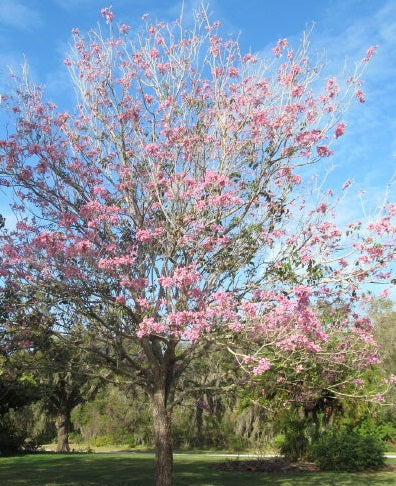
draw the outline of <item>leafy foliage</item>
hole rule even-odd
[[[368,469],[380,469],[384,464],[384,447],[382,442],[375,437],[371,436],[361,435],[355,432],[348,430],[344,430],[338,433],[331,432],[324,435],[310,448],[310,457],[317,463],[321,470],[326,471],[362,471]]]

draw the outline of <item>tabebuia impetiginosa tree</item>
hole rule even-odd
[[[307,175],[312,164],[324,167],[332,153],[329,145],[345,132],[344,110],[354,97],[364,102],[359,79],[364,66],[376,49],[371,47],[351,78],[340,86],[334,78],[321,79],[317,65],[309,60],[307,38],[296,51],[283,39],[277,42],[270,61],[240,52],[237,41],[220,38],[219,23],[210,21],[205,10],[195,13],[193,28],[185,28],[181,19],[171,24],[151,23],[146,16],[140,34],[129,36],[129,25],[115,26],[113,11],[105,7],[101,12],[110,29],[106,36],[100,29],[84,35],[74,28],[74,52],[65,60],[79,100],[74,112],[58,112],[55,104],[43,100],[43,89],[17,78],[15,91],[2,95],[2,106],[13,121],[14,131],[0,143],[1,184],[13,188],[13,207],[17,220],[15,227],[1,234],[1,278],[45,296],[56,318],[78,314],[96,341],[90,348],[106,358],[109,366],[143,386],[152,403],[156,455],[156,486],[172,485],[171,417],[179,382],[190,362],[210,343],[225,343],[250,376],[264,376],[269,369],[274,375],[281,360],[270,361],[266,349],[293,362],[293,369],[321,356],[334,365],[348,362],[349,378],[377,360],[369,324],[351,311],[360,294],[359,287],[368,279],[387,278],[386,264],[391,260],[394,206],[382,206],[378,218],[367,226],[351,225],[346,232],[336,226],[331,195],[321,195]],[[319,308],[343,300],[342,318],[322,322]],[[288,380],[287,373],[279,372],[278,383]]]

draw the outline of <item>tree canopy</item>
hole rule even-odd
[[[194,26],[186,29],[181,19],[170,25],[145,20],[141,33],[130,37],[128,25],[115,26],[113,12],[106,7],[101,13],[109,27],[108,35],[99,30],[84,35],[74,28],[74,50],[66,61],[79,101],[73,112],[59,112],[55,104],[44,100],[44,89],[17,77],[15,91],[2,95],[3,105],[15,128],[0,144],[1,185],[13,188],[16,227],[0,233],[1,278],[17,291],[22,288],[45,299],[51,311],[66,329],[77,314],[95,341],[91,350],[106,358],[109,366],[140,383],[152,399],[157,455],[157,486],[172,484],[171,414],[179,378],[206,342],[222,343],[234,353],[237,363],[254,377],[272,370],[279,384],[310,359],[358,371],[378,361],[370,322],[354,310],[363,282],[391,277],[386,264],[394,258],[392,217],[396,212],[392,203],[380,208],[376,220],[339,227],[332,193],[321,194],[309,175],[310,165],[324,166],[332,153],[332,143],[345,133],[344,111],[353,98],[364,103],[359,77],[376,48],[370,48],[349,80],[322,79],[317,64],[309,59],[307,38],[294,50],[284,38],[277,41],[270,61],[240,51],[236,40],[221,38],[220,23],[210,21],[205,10],[196,12]],[[324,321],[321,308],[341,308]],[[289,374],[281,373],[283,358],[288,356]],[[241,338],[250,343],[241,353]]]

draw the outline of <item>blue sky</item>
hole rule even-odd
[[[334,169],[327,183],[339,188],[345,179],[352,179],[354,183],[348,196],[343,203],[341,219],[357,218],[362,211],[357,193],[362,190],[367,191],[362,197],[368,214],[373,215],[382,197],[386,183],[390,181],[396,165],[396,0],[210,0],[210,8],[214,18],[222,21],[224,34],[238,35],[243,50],[270,54],[270,50],[279,38],[287,37],[296,45],[303,31],[315,23],[312,39],[312,51],[326,52],[329,73],[340,73],[347,59],[352,70],[354,61],[360,60],[369,46],[379,44],[379,51],[368,67],[363,88],[367,95],[365,106],[353,106],[346,117],[347,133],[334,148],[335,156],[331,159]],[[67,72],[62,60],[66,57],[73,27],[78,27],[83,31],[94,28],[101,19],[100,9],[111,4],[117,20],[138,27],[142,14],[148,12],[155,20],[170,20],[176,18],[180,10],[181,0],[113,0],[108,3],[96,0],[0,0],[0,63],[4,75],[9,65],[16,70],[26,58],[30,67],[31,75],[35,81],[46,86],[47,97],[65,109],[74,96],[67,81]],[[185,0],[185,11],[189,12],[199,4],[199,0]],[[7,216],[6,195],[0,194],[0,212]],[[4,82],[4,76],[0,76],[0,90]],[[395,185],[390,190],[395,201]],[[13,221],[8,213],[8,223]]]

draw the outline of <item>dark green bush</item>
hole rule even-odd
[[[383,466],[385,460],[383,443],[377,438],[372,436],[362,435],[352,431],[343,431],[337,434],[333,433],[328,433],[324,435],[310,447],[310,457],[319,467],[322,471],[362,471],[368,469],[378,469]]]
[[[396,428],[391,423],[387,422],[377,424],[374,419],[364,419],[357,425],[352,429],[360,435],[369,436],[373,436],[382,441],[383,442],[392,442],[396,441]]]
[[[15,429],[12,423],[2,416],[0,419],[0,456],[7,456],[16,454],[21,451],[26,438],[25,436]]]
[[[9,456],[21,453],[28,453],[37,451],[40,446],[39,442],[35,440],[28,440],[26,432],[20,431],[10,419],[6,416],[0,416],[0,456]]]

